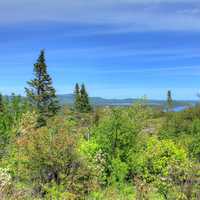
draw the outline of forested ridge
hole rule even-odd
[[[10,98],[0,95],[0,199],[5,200],[38,200],[42,199],[53,200],[180,200],[200,200],[200,106],[198,105],[179,112],[173,112],[173,99],[171,91],[167,91],[166,102],[167,108],[165,112],[155,107],[148,106],[146,99],[142,99],[130,106],[122,107],[92,106],[86,86],[82,83],[76,83],[74,89],[74,103],[73,107],[64,106],[60,104],[45,60],[45,52],[42,50],[33,68],[33,79],[28,81],[25,89],[26,98],[13,94]]]

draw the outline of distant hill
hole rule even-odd
[[[90,101],[92,105],[101,106],[127,106],[132,104],[135,102],[139,101],[139,99],[130,98],[124,99],[107,99],[99,97],[90,97]],[[66,104],[70,105],[73,104],[74,100],[74,95],[72,94],[67,94],[63,95],[58,95],[59,100],[62,105]],[[186,100],[184,101],[174,101],[174,107],[183,106],[191,106],[196,104],[198,102],[196,101],[190,100]],[[148,104],[154,106],[160,106],[164,107],[166,105],[166,101],[162,100],[148,100]]]

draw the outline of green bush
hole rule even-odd
[[[63,193],[74,195],[77,199],[81,199],[93,189],[93,181],[91,172],[83,158],[78,154],[77,147],[79,136],[74,126],[73,122],[63,119],[63,117],[58,117],[52,120],[46,127],[40,128],[35,128],[35,124],[37,123],[37,116],[30,117],[30,112],[22,121],[22,125],[20,128],[20,134],[15,140],[15,144],[12,151],[9,164],[13,171],[14,178],[22,181],[29,185],[31,184],[33,188],[33,192],[35,195],[40,194],[43,198],[47,195],[54,195],[53,192],[55,192],[62,187],[64,187]],[[52,181],[57,185],[51,186]],[[34,119],[31,124],[30,118]],[[49,189],[46,187],[49,183]]]

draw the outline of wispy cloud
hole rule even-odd
[[[102,71],[101,69],[100,73],[143,73],[160,72],[158,73],[165,72],[173,72],[171,73],[178,72],[181,76],[181,72],[190,71],[195,72],[193,71],[199,72],[198,74],[200,74],[200,67],[200,66],[181,66],[183,67],[177,66],[173,66],[175,67],[153,67],[138,69],[131,69],[125,70],[127,69],[115,70],[110,70]]]
[[[79,47],[75,48],[75,47],[71,48],[57,49],[47,51],[48,54],[51,55],[61,54],[62,55],[74,56],[78,55],[80,57],[86,57],[84,56],[93,57],[104,57],[102,58],[109,57],[121,57],[126,56],[124,57],[135,56],[145,56],[158,57],[156,58],[163,57],[176,57],[174,58],[181,57],[200,57],[199,53],[200,49],[198,48],[146,48],[140,48],[126,47],[129,45],[113,45],[115,44],[108,46],[104,45],[104,46],[99,45],[94,47],[81,48]]]
[[[65,0],[49,1],[45,0],[41,1],[37,0],[16,0],[14,1],[9,0],[5,1],[0,1],[0,24],[32,22],[61,22],[66,23],[91,24],[107,24],[113,26],[112,30],[107,30],[110,31],[117,32],[130,31],[128,32],[150,30],[150,31],[165,30],[178,31],[176,30],[196,31],[200,31],[200,26],[199,13],[200,5],[199,1],[195,0],[125,0],[121,1],[113,0],[95,0],[91,1],[77,0],[73,1],[69,0]]]
[[[130,75],[130,74],[139,76],[140,77],[148,76],[153,77],[181,77],[187,77],[200,76],[200,66],[164,66],[146,67],[141,68],[137,66],[129,66],[123,67],[122,65],[121,69],[111,69],[107,66],[102,65],[95,69],[91,68],[83,67],[85,68],[79,67],[73,67],[68,66],[57,68],[52,69],[53,72],[59,72],[59,73],[63,72],[79,74],[93,74],[97,75],[98,74],[103,76],[106,75],[112,76],[117,75]]]

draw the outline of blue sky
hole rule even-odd
[[[0,90],[4,95],[13,92],[23,94],[27,81],[33,77],[33,66],[38,56],[40,49],[45,49],[47,62],[57,93],[62,94],[71,93],[76,82],[85,83],[91,96],[98,96],[109,98],[141,97],[145,95],[151,99],[166,99],[166,90],[171,89],[175,99],[197,99],[197,94],[200,90],[200,0],[60,0],[54,1],[40,0],[0,0]]]

